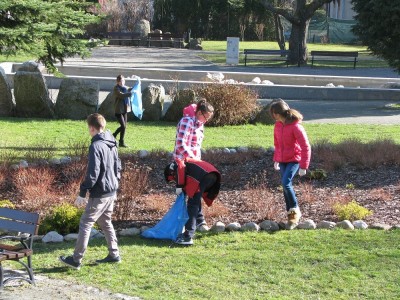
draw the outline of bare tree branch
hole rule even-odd
[[[306,15],[307,19],[311,18],[314,14],[316,10],[323,6],[324,4],[332,2],[334,0],[315,0],[310,3],[306,5]]]
[[[274,13],[282,16],[292,23],[296,23],[298,22],[296,18],[291,13],[288,9],[280,8],[273,5],[270,1],[271,0],[262,0],[261,2],[266,9]]]

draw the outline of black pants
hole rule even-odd
[[[119,122],[120,126],[114,133],[114,135],[116,138],[119,133],[120,135],[120,143],[124,143],[124,138],[127,124],[127,120],[128,114],[126,113],[122,114],[115,114],[116,117],[118,122]]]
[[[217,181],[217,174],[210,173],[203,177],[200,183],[200,191],[193,196],[193,197],[188,199],[187,207],[189,218],[185,226],[185,235],[188,236],[193,237],[196,230],[197,224],[201,224],[204,220],[204,216],[202,210],[202,204],[201,202],[203,193],[208,191]]]

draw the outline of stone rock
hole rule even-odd
[[[63,164],[68,164],[72,162],[72,161],[71,157],[65,156],[67,157],[64,157],[60,158],[60,163]]]
[[[151,228],[148,226],[143,226],[140,228],[140,232],[142,233],[147,230]]]
[[[225,148],[221,150],[223,151],[222,152],[226,154],[230,154],[230,149],[229,148]]]
[[[193,50],[199,50],[199,51],[203,50],[203,47],[200,45],[195,45]]]
[[[165,97],[165,88],[161,85],[157,85],[151,84],[143,90],[142,95],[142,105],[144,110],[142,119],[145,121],[157,121],[161,119]]]
[[[110,92],[106,97],[100,104],[99,107],[98,112],[106,118],[106,120],[116,120],[115,114],[114,101],[112,96],[114,92]]]
[[[233,153],[237,153],[237,150],[233,148],[228,150],[230,150],[230,153],[235,154]]]
[[[259,224],[261,225],[259,225],[262,230],[272,232],[279,231],[279,224],[276,222],[268,220],[264,220],[264,221]]]
[[[352,223],[355,229],[367,229],[368,227],[367,223],[361,220],[357,220]]]
[[[256,77],[252,79],[251,83],[256,84],[260,84],[261,83],[261,79],[258,77]]]
[[[237,152],[242,153],[247,153],[249,151],[248,147],[240,146],[242,147],[237,148]]]
[[[140,150],[138,153],[139,158],[144,158],[149,156],[149,152],[146,150]]]
[[[259,231],[260,228],[259,225],[253,222],[249,222],[245,224],[241,227],[242,232],[243,231]]]
[[[24,62],[19,68],[18,71],[33,72],[41,72],[46,68],[41,64],[36,63],[38,62],[32,61],[26,61],[28,62]]]
[[[336,86],[332,83],[328,83],[325,87],[335,88],[334,87]]]
[[[19,164],[13,164],[9,167],[13,170],[14,170],[14,171],[19,169]]]
[[[41,239],[45,236],[43,235],[35,235],[32,237],[33,241],[34,242],[38,242],[43,240]]]
[[[184,90],[179,90],[174,97],[171,104],[168,109],[163,119],[167,121],[176,122],[177,122],[182,118],[183,114],[183,109],[190,104],[195,103],[196,101],[196,94],[194,90],[190,89],[182,89]]]
[[[224,78],[224,74],[220,72],[215,72],[213,73],[207,73],[206,78],[207,79],[212,82],[221,82]]]
[[[13,99],[11,91],[11,87],[6,74],[3,68],[1,66],[0,69],[0,116],[3,117],[8,117],[12,116],[15,105],[13,101]]]
[[[24,117],[54,118],[54,102],[50,99],[48,90],[45,79],[40,71],[29,62],[24,68],[25,62],[23,65],[16,73],[14,77],[14,93],[16,105],[16,112],[17,116]],[[27,70],[37,70],[35,71],[25,71]]]
[[[67,241],[74,241],[78,239],[78,234],[76,233],[69,233],[71,234],[66,234],[68,235],[64,236],[64,240]]]
[[[256,115],[252,121],[252,123],[258,123],[262,124],[269,125],[275,124],[275,120],[271,117],[270,112],[269,114],[270,105],[266,105],[268,106],[264,106]]]
[[[337,228],[340,228],[348,230],[354,230],[354,227],[352,223],[348,220],[343,220],[345,221],[338,222],[336,225]]]
[[[338,88],[344,88],[344,86],[342,85],[337,85]]]
[[[211,227],[210,231],[217,233],[224,232],[225,230],[225,224],[221,222],[217,222]]]
[[[317,229],[334,229],[336,227],[336,223],[335,222],[325,221],[320,221],[316,226]]]
[[[400,89],[400,83],[396,82],[389,82],[384,84],[380,87],[382,88],[391,89]]]
[[[370,226],[371,229],[384,230],[390,230],[391,228],[391,226],[387,224],[375,223],[371,225]]]
[[[130,228],[122,229],[119,233],[120,236],[135,236],[140,235],[141,231],[139,228],[131,227],[133,228]]]
[[[19,168],[28,168],[29,166],[28,162],[24,160],[21,160],[19,163]]]
[[[316,225],[314,221],[310,219],[308,219],[304,221],[299,223],[296,228],[299,229],[307,230],[311,230],[316,229]]]
[[[199,46],[202,47],[200,46],[202,41],[200,40],[202,39],[191,39],[189,42],[189,49],[196,50],[197,50],[199,49],[195,49]],[[202,51],[202,48],[201,49]]]
[[[400,229],[400,225],[396,225],[392,226],[391,230],[399,230]]]
[[[229,224],[228,224],[225,229],[227,230],[225,231],[239,231],[241,230],[241,226],[240,223],[234,222]]]
[[[267,85],[274,85],[274,83],[268,80],[264,80],[260,82],[262,83],[260,84]]]
[[[133,32],[139,34],[141,38],[143,37],[147,37],[147,36],[150,32],[150,22],[147,20],[143,19],[141,20],[135,24],[134,29],[133,27]]]
[[[42,242],[47,243],[59,243],[64,241],[64,237],[56,232],[57,231],[50,231],[42,238]]]
[[[59,92],[55,106],[55,112],[58,117],[64,119],[83,120],[89,115],[96,112],[98,110],[99,100],[99,84],[94,81],[80,79],[66,78],[62,80],[60,87]]]
[[[49,161],[50,164],[57,165],[61,164],[61,163],[60,159],[56,158],[51,158]]]
[[[101,233],[97,230],[98,229],[92,228],[91,227],[90,238],[95,238],[95,236],[96,236]]]
[[[280,222],[278,223],[280,230],[285,230],[287,226],[288,225],[284,222]]]
[[[154,32],[156,34],[162,34],[163,33],[162,30],[158,29],[155,29]]]

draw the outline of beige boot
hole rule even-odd
[[[287,229],[290,230],[296,228],[299,223],[301,217],[301,213],[299,207],[295,207],[297,208],[291,208],[288,212],[288,220]]]

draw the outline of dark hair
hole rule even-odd
[[[175,176],[175,170],[173,169],[171,169],[171,164],[169,164],[165,167],[164,171],[164,175],[165,179],[168,183],[172,181],[172,178],[176,177]]]
[[[118,75],[116,80],[118,81],[116,82],[119,82],[125,77],[122,75]]]
[[[273,118],[273,114],[278,114],[284,117],[286,123],[291,123],[295,121],[302,121],[303,119],[303,115],[298,111],[294,109],[291,109],[287,103],[283,100],[279,98],[278,99],[274,99],[270,104],[269,113]]]
[[[201,98],[197,103],[197,105],[196,112],[201,111],[203,113],[214,113],[214,108],[205,98]]]
[[[101,114],[96,113],[89,115],[87,118],[87,122],[88,126],[93,127],[97,130],[100,130],[105,128],[106,126],[106,122],[105,118]]]

